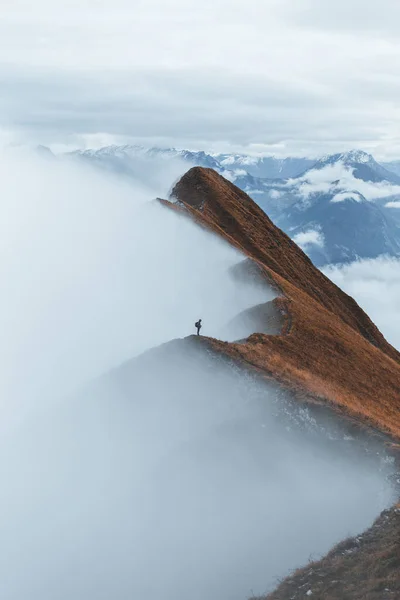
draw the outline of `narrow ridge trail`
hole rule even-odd
[[[210,339],[210,343],[214,349],[253,367],[298,394],[332,406],[349,415],[400,439],[400,355],[387,341],[371,320],[350,296],[344,293],[314,266],[306,255],[268,217],[245,193],[212,170],[195,167],[186,173],[173,189],[170,201],[162,200],[163,205],[195,220],[198,224],[223,238],[250,259],[242,268],[249,278],[260,277],[276,288],[279,296],[274,302],[287,312],[281,335],[253,334],[243,343],[227,343]]]

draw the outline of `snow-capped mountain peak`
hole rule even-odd
[[[378,165],[372,155],[369,154],[361,150],[352,150],[346,152],[326,155],[320,158],[316,163],[315,168],[322,168],[327,165],[331,165],[341,163],[346,166],[364,165],[368,165],[373,166]]]
[[[340,159],[345,163],[347,162],[358,163],[375,163],[373,156],[361,150],[351,150],[340,155]]]
[[[300,179],[305,180],[316,179],[321,180],[321,173],[324,172],[331,182],[336,178],[343,182],[343,178],[347,180],[350,177],[355,180],[353,187],[358,189],[359,182],[369,182],[375,184],[393,185],[400,186],[400,177],[384,168],[383,166],[376,162],[373,156],[361,150],[351,150],[353,151],[324,156],[319,160],[309,169],[303,173]],[[379,196],[382,195],[380,190]],[[363,192],[364,190],[357,190]]]
[[[213,169],[250,195],[278,226],[301,243],[317,265],[333,262],[347,262],[359,257],[374,257],[383,253],[395,256],[400,255],[400,212],[398,208],[400,196],[400,176],[388,170],[365,151],[357,149],[325,156],[317,161],[309,159],[292,157],[282,158],[267,156],[249,156],[238,154],[220,154],[174,148],[148,148],[138,145],[115,145],[93,150],[75,151],[72,155],[102,169],[139,181],[151,174],[152,181],[163,183],[163,173],[176,169],[177,176],[190,167],[199,166]]]

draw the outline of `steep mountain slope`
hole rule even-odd
[[[369,154],[360,150],[354,150],[347,152],[328,155],[318,160],[311,168],[313,169],[320,170],[332,165],[342,164],[347,169],[351,169],[355,178],[360,180],[372,182],[376,183],[381,182],[389,182],[395,184],[400,184],[400,177],[380,164]]]
[[[303,248],[317,265],[349,262],[357,258],[374,258],[382,254],[398,256],[400,252],[400,228],[396,210],[389,204],[389,200],[395,200],[400,192],[400,180],[398,176],[390,172],[376,162],[372,156],[361,151],[353,151],[348,153],[331,155],[318,160],[312,167],[296,178],[278,182],[267,188],[263,185],[264,193],[257,198],[260,204],[291,237],[302,234],[301,238],[305,241]]]
[[[290,234],[293,240],[299,244],[317,266],[335,263],[351,262],[360,258],[374,258],[383,254],[393,256],[400,256],[400,230],[393,218],[377,204],[367,200],[358,192],[343,192],[337,193],[320,193],[315,201],[311,196],[309,203],[298,202],[286,212],[286,219],[291,223]]]
[[[297,158],[256,157],[238,154],[215,154],[199,151],[142,147],[134,145],[117,146],[113,145],[94,150],[76,151],[65,156],[140,182],[151,172],[153,178],[161,175],[162,171],[176,168],[176,174],[168,174],[167,179],[180,176],[185,167],[199,166],[213,169],[247,193],[270,217],[281,228],[292,238],[300,233],[306,241],[302,248],[318,266],[333,263],[349,262],[357,258],[374,258],[382,254],[398,256],[400,252],[400,213],[396,203],[400,197],[400,177],[376,162],[371,155],[359,150],[329,155],[317,160]],[[360,199],[358,205],[348,200]]]
[[[215,349],[249,365],[266,376],[278,381],[300,393],[331,404],[353,416],[357,416],[396,436],[400,436],[400,355],[385,339],[369,318],[356,303],[315,268],[309,259],[288,236],[278,229],[258,206],[246,194],[212,170],[194,167],[174,186],[172,202],[163,201],[170,207],[190,215],[202,225],[214,231],[242,250],[244,254],[258,263],[260,272],[283,293],[275,302],[286,315],[285,335],[277,336],[254,334],[242,344],[228,344],[214,339],[210,342]]]
[[[6,445],[1,437],[0,467],[7,483],[0,496],[3,545],[0,564],[0,595],[7,600],[93,598],[128,600],[147,597],[180,600],[244,600],[254,590],[258,594],[273,587],[276,576],[306,561],[311,552],[324,552],[349,533],[356,534],[371,523],[375,515],[395,499],[388,479],[395,474],[384,437],[342,419],[329,408],[299,403],[279,386],[266,384],[265,379],[213,347],[208,338],[192,336],[170,341],[124,363],[88,385],[76,395],[31,415]],[[24,564],[24,577],[20,577],[20,564]]]
[[[371,528],[361,535],[341,542],[325,557],[319,561],[312,562],[306,567],[297,571],[280,585],[277,590],[267,596],[264,600],[299,600],[307,596],[320,600],[394,600],[400,597],[400,505],[383,512]]]
[[[384,168],[391,172],[400,177],[400,162],[399,160],[395,160],[393,161],[383,162],[381,163]]]

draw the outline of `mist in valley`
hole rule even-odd
[[[41,159],[22,152],[3,155],[0,165],[1,218],[0,223],[0,272],[6,291],[0,298],[1,340],[1,383],[2,411],[14,410],[14,402],[28,404],[34,398],[34,406],[58,392],[64,394],[125,360],[165,341],[195,332],[194,321],[203,317],[203,334],[214,335],[242,310],[274,297],[272,292],[244,285],[236,285],[228,270],[243,258],[225,244],[159,205],[153,198],[166,195],[170,184],[184,168],[178,163],[163,167],[164,181],[158,174],[156,186],[147,170],[148,184],[141,183],[132,185],[119,178],[77,165]]]
[[[398,318],[400,297],[400,259],[383,255],[373,259],[367,259],[359,260],[349,264],[341,265],[331,265],[324,268],[323,272],[335,283],[355,299],[373,320],[389,342],[400,351],[400,323]]]
[[[142,597],[173,599],[242,599],[271,588],[289,570],[307,562],[309,556],[326,552],[334,543],[367,527],[396,496],[389,480],[395,467],[381,442],[347,427],[331,415],[300,406],[281,391],[212,352],[205,339],[190,336],[197,318],[203,318],[203,335],[235,339],[238,314],[275,297],[272,289],[240,282],[231,274],[244,257],[223,242],[151,200],[164,195],[183,165],[154,180],[144,172],[136,185],[80,166],[16,153],[0,161],[1,220],[0,265],[4,291],[0,299],[1,399],[0,473],[3,483],[0,493],[0,596],[6,600],[128,599]]]

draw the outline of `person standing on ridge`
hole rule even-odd
[[[195,327],[197,328],[197,333],[198,337],[200,335],[200,331],[202,326],[202,319],[200,319],[195,323]]]

